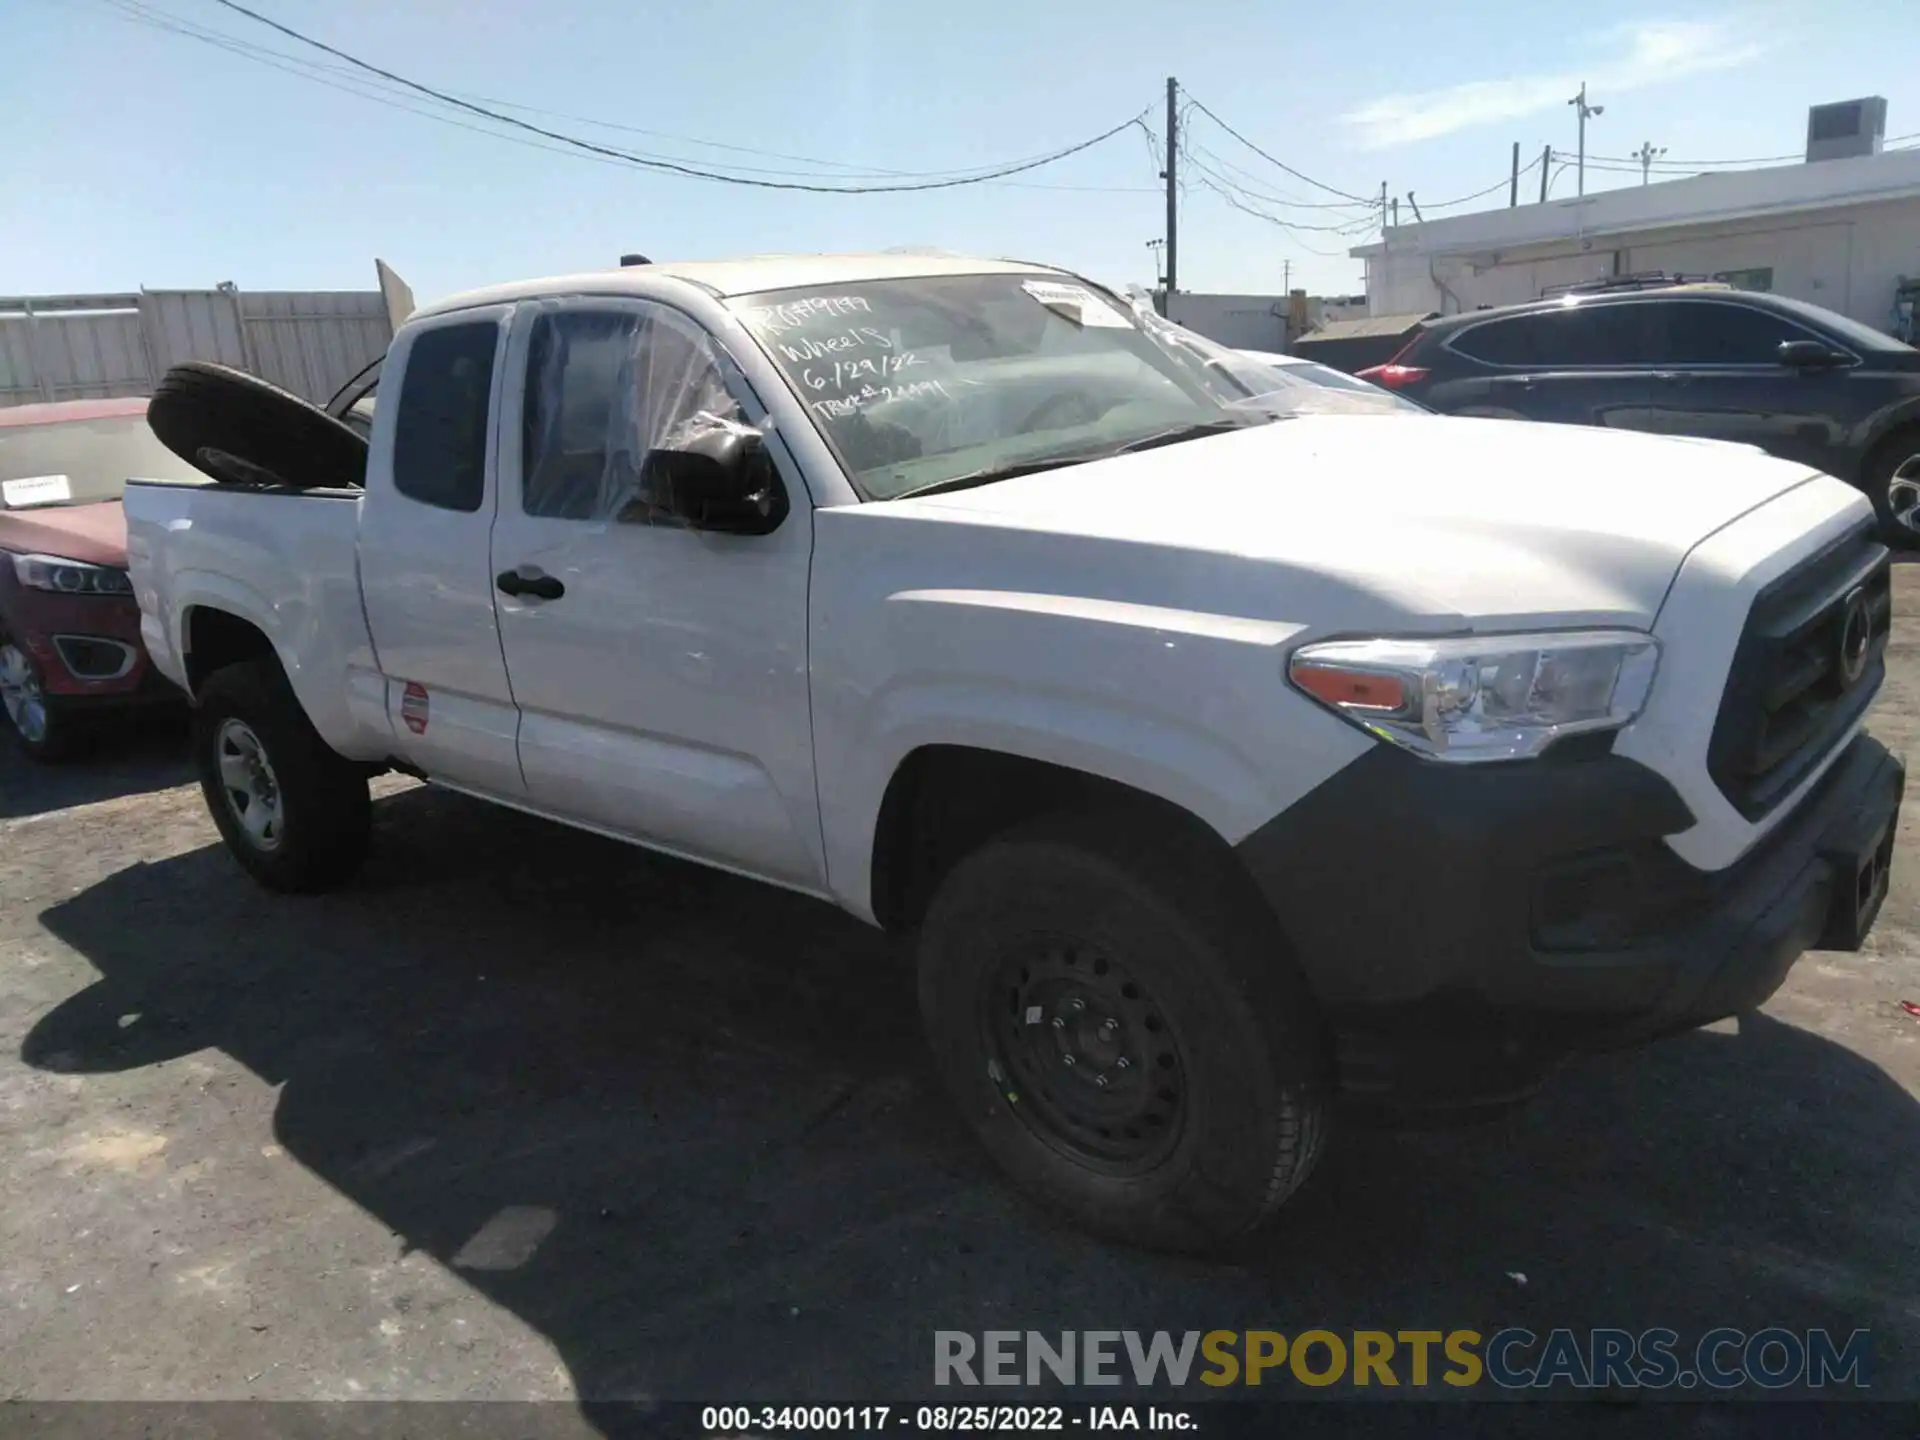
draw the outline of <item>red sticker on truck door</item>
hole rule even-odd
[[[430,701],[427,689],[417,682],[410,681],[405,684],[401,705],[401,715],[408,729],[415,735],[424,734],[428,726],[430,711]]]

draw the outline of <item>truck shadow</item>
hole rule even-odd
[[[588,1407],[640,1396],[724,1400],[927,1396],[935,1329],[1230,1329],[1668,1326],[1689,1337],[1716,1326],[1872,1329],[1879,1395],[1908,1394],[1920,1363],[1920,1261],[1910,1237],[1920,1198],[1920,1109],[1899,1084],[1846,1049],[1765,1016],[1566,1072],[1532,1108],[1496,1128],[1406,1136],[1346,1134],[1276,1228],[1224,1265],[1169,1259],[1099,1245],[1036,1214],[1004,1187],[934,1088],[922,1062],[909,965],[892,942],[823,905],[422,788],[379,802],[376,863],[356,889],[302,902],[259,893],[217,847],[126,870],[44,912],[43,922],[103,975],[39,1020],[22,1047],[30,1065],[71,1074],[125,1071],[215,1046],[280,1087],[274,1138],[313,1173],[553,1341]]]

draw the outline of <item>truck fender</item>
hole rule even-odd
[[[1278,776],[1197,723],[1102,697],[981,684],[976,678],[963,684],[919,682],[900,686],[876,698],[866,735],[840,783],[821,783],[822,825],[832,889],[841,902],[866,919],[875,919],[871,889],[880,814],[888,789],[908,758],[928,746],[955,746],[1028,760],[1084,774],[1165,802],[1197,819],[1229,845],[1240,840],[1313,785],[1370,747],[1364,736],[1321,715],[1306,728],[1318,736],[1311,770]]]
[[[307,717],[324,740],[339,752],[361,758],[373,758],[390,750],[390,726],[386,725],[384,683],[370,667],[347,667],[344,687],[338,667],[322,669],[336,656],[327,646],[315,646],[313,632],[322,619],[303,608],[275,607],[242,582],[214,571],[181,571],[172,584],[178,632],[172,639],[191,696],[210,670],[188,648],[196,614],[213,610],[251,627],[263,636]],[[302,662],[304,654],[318,655],[319,664]]]
[[[209,610],[219,612],[250,625],[265,637],[291,680],[292,671],[273,617],[272,607],[263,596],[239,580],[210,570],[183,571],[174,576],[170,586],[175,632],[169,639],[174,654],[178,656],[184,684],[190,696],[195,696],[209,671],[203,656],[197,661],[191,647],[195,613]]]

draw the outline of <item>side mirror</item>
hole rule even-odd
[[[787,515],[788,499],[759,432],[739,426],[718,426],[687,441],[682,448],[649,450],[641,464],[640,489],[652,509],[676,516],[692,528],[727,533],[757,535],[774,531]]]
[[[1783,340],[1776,350],[1778,362],[1784,367],[1803,370],[1813,370],[1834,368],[1847,363],[1848,358],[1818,340]]]

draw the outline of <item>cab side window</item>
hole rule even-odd
[[[1531,316],[1524,316],[1474,325],[1453,339],[1452,347],[1469,358],[1496,365],[1525,366],[1539,363],[1540,336]]]
[[[411,346],[398,393],[393,465],[396,490],[406,497],[437,508],[468,513],[479,511],[484,500],[491,391],[499,326],[493,321],[437,326],[418,335]]]
[[[703,430],[740,423],[740,411],[727,386],[715,346],[702,330],[675,312],[655,305],[603,310],[562,310],[537,317],[530,338],[522,438],[522,507],[529,516],[588,521],[646,521],[656,518],[643,489],[643,464],[650,449],[674,449]]]
[[[1571,305],[1471,327],[1452,343],[1464,355],[1492,364],[1540,369],[1633,366],[1651,363],[1654,329],[1645,304],[1628,303]]]
[[[1737,303],[1689,300],[1666,303],[1658,306],[1663,324],[1663,363],[1680,366],[1756,366],[1777,364],[1777,348],[1783,341],[1814,339],[1813,335],[1785,318]]]

